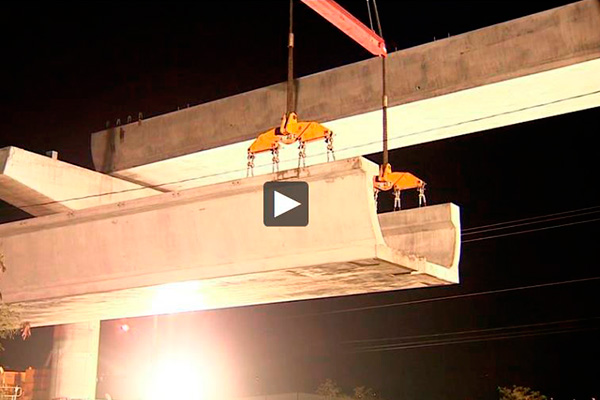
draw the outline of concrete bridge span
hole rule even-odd
[[[543,12],[392,53],[388,56],[389,144],[391,149],[403,147],[600,106],[600,1],[585,0]],[[278,125],[286,106],[285,83],[267,87],[92,134],[92,152],[96,170],[135,182],[158,185],[161,190],[177,190],[246,177],[246,150],[259,133]],[[301,119],[319,121],[334,131],[334,145],[338,159],[360,156],[381,151],[381,62],[377,57],[301,78],[297,82],[297,110]],[[326,162],[325,144],[315,143],[307,145],[308,165]],[[289,146],[281,152],[282,170],[297,166],[297,146]],[[271,156],[257,157],[256,174],[270,173]]]
[[[29,208],[36,218],[0,226],[0,260],[8,270],[0,279],[4,300],[17,306],[33,326],[57,325],[52,397],[94,398],[99,320],[156,314],[457,283],[460,248],[460,224],[457,206],[448,204],[379,215],[375,211],[371,185],[376,166],[358,157],[381,150],[380,60],[373,59],[298,79],[297,111],[303,120],[319,120],[335,132],[334,143],[338,162],[326,164],[325,146],[308,145],[307,169],[297,169],[297,148],[288,147],[281,152],[281,174],[270,175],[270,156],[257,159],[256,177],[246,179],[245,151],[258,133],[277,125],[285,105],[285,86],[280,84],[92,134],[92,154],[97,172],[78,169],[56,160],[38,158],[10,148],[1,150],[0,196],[18,207]],[[397,148],[600,106],[600,1],[584,0],[566,6],[398,52],[389,55],[390,148]],[[310,224],[305,228],[265,228],[262,224],[261,184],[269,180],[306,180],[311,187]]]
[[[448,204],[377,215],[371,182],[378,170],[376,165],[360,157],[300,169],[219,184],[6,224],[0,226],[0,252],[7,271],[0,282],[4,300],[20,306],[24,318],[36,326],[256,304],[456,283],[459,279],[460,227],[458,208]],[[309,225],[305,227],[264,227],[263,222],[263,183],[272,179],[290,181],[302,180],[309,183]]]
[[[6,270],[0,281],[0,289],[5,299],[33,326],[55,325],[50,398],[95,398],[100,320],[307,299],[441,285],[457,283],[460,252],[460,219],[457,205],[446,204],[377,215],[371,182],[378,171],[378,166],[362,158],[352,158],[321,165],[157,195],[61,213],[0,225],[0,259]],[[263,222],[262,186],[268,180],[291,181],[301,180],[309,183],[309,223],[307,227],[264,227]]]

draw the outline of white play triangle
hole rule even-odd
[[[274,198],[273,199],[273,205],[274,203],[273,211],[274,215],[272,216],[275,218],[301,205],[301,203],[295,200],[276,191],[273,191]]]

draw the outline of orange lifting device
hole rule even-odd
[[[370,52],[382,58],[382,75],[383,147],[383,161],[378,176],[374,177],[373,185],[376,201],[379,191],[393,190],[395,198],[394,209],[400,209],[400,197],[402,190],[417,189],[419,194],[419,206],[426,205],[425,192],[425,182],[408,172],[393,172],[388,160],[387,108],[388,104],[386,89],[386,62],[387,52],[375,0],[373,0],[379,35],[374,32],[372,21],[370,29],[332,0],[301,0],[306,4],[361,45]],[[335,159],[333,152],[333,132],[317,122],[299,122],[294,107],[293,49],[294,45],[293,22],[293,0],[289,0],[289,9],[288,72],[287,89],[287,111],[282,118],[280,126],[269,130],[259,135],[248,149],[248,174],[252,171],[256,154],[268,151],[272,152],[273,171],[278,166],[280,142],[287,144],[299,143],[299,154],[298,167],[305,164],[305,146],[307,142],[324,139],[327,146],[328,162],[330,152]],[[371,14],[369,7],[369,19]]]
[[[299,122],[297,114],[293,111],[288,114],[284,114],[279,127],[273,128],[259,135],[248,149],[248,168],[253,168],[255,155],[262,152],[271,151],[273,158],[272,160],[275,167],[279,161],[279,156],[280,141],[288,145],[299,141],[299,168],[301,160],[304,167],[304,162],[306,155],[305,150],[305,146],[307,142],[323,139],[327,145],[328,157],[330,152],[333,154],[333,132],[320,124],[312,121],[308,122]]]
[[[271,129],[259,135],[248,149],[247,160],[247,176],[253,171],[255,155],[259,153],[268,151],[272,152],[273,172],[278,168],[280,143],[288,144],[299,143],[299,152],[298,167],[305,166],[306,149],[306,143],[317,140],[323,139],[327,146],[327,155],[329,161],[329,153],[333,154],[333,132],[317,122],[311,121],[306,122],[302,121],[298,121],[298,116],[294,110],[295,106],[294,96],[293,53],[294,45],[293,22],[293,0],[289,1],[289,23],[288,56],[287,97],[287,109],[282,118],[280,126]]]
[[[374,185],[375,197],[376,201],[379,191],[386,191],[393,189],[395,198],[394,201],[394,208],[398,211],[401,207],[401,201],[400,196],[402,191],[412,189],[417,189],[419,194],[419,206],[426,206],[425,189],[426,183],[409,172],[393,172],[390,164],[387,163],[381,166],[379,175],[374,177]]]

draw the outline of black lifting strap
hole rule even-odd
[[[288,64],[287,87],[287,99],[286,118],[289,117],[290,113],[295,112],[294,95],[295,95],[294,80],[294,73],[293,69],[294,63],[293,53],[294,47],[293,19],[293,1],[295,0],[290,0],[289,5],[289,25],[288,48]]]

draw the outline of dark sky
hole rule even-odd
[[[387,399],[495,399],[497,386],[517,384],[533,387],[557,399],[600,397],[598,330],[598,280],[346,312],[337,311],[600,276],[596,257],[599,222],[591,222],[543,230],[536,229],[600,218],[597,208],[567,218],[477,235],[464,236],[464,240],[531,229],[537,231],[463,243],[460,286],[404,291],[159,317],[160,348],[186,342],[191,351],[216,357],[227,365],[228,382],[242,394],[313,391],[321,380],[332,378],[347,390],[358,385],[372,386]],[[62,160],[92,168],[89,145],[90,133],[102,129],[107,122],[142,112],[146,118],[283,81],[286,75],[287,1],[219,1],[188,3],[108,3],[15,3],[5,6],[0,17],[0,40],[2,44],[0,147],[12,145],[38,152],[57,150]],[[391,164],[427,180],[429,203],[456,202],[461,208],[464,229],[600,205],[597,187],[598,152],[594,144],[598,131],[599,109],[585,111],[392,151]],[[406,2],[377,0],[389,50],[407,48],[552,8],[569,2]],[[296,72],[301,76],[368,58],[369,54],[303,5],[296,6]],[[153,349],[149,340],[153,318],[129,320],[132,330],[125,335],[117,331],[118,321],[103,323],[99,391],[116,391],[136,365],[143,364]],[[30,342],[9,342],[0,362],[15,368],[43,365],[49,352],[51,329],[36,329]],[[351,340],[394,338],[384,344],[417,343],[417,348],[357,352],[360,346]],[[367,21],[366,2],[338,1],[362,21]],[[0,220],[7,221],[27,216],[1,203]],[[433,342],[442,338],[478,340],[466,343]],[[452,337],[442,334],[473,330],[477,332]],[[390,211],[389,198],[381,207]],[[368,157],[380,162],[380,153]],[[523,337],[506,337],[519,332]]]

